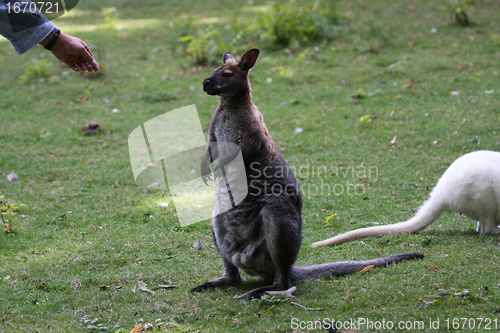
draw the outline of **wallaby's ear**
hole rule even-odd
[[[223,56],[223,60],[224,64],[231,60],[235,62],[236,62],[235,58],[231,53],[227,52],[225,52]]]
[[[245,71],[249,71],[254,65],[255,64],[259,54],[259,50],[257,49],[252,49],[244,54],[241,59],[239,63],[240,68],[244,70]]]

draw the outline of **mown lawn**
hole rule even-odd
[[[342,1],[338,12],[342,15],[328,37],[280,48],[261,38],[254,18],[270,8],[268,1],[136,1],[118,0],[104,4],[96,0],[80,2],[74,10],[54,21],[62,30],[80,37],[91,45],[103,69],[100,75],[77,74],[61,66],[41,47],[19,57],[6,40],[0,40],[0,186],[1,206],[16,205],[16,216],[5,216],[0,241],[0,332],[130,332],[137,324],[152,332],[321,332],[316,323],[330,320],[387,326],[347,325],[341,332],[408,331],[407,327],[422,332],[500,330],[499,236],[478,236],[474,222],[447,212],[430,227],[415,235],[394,235],[355,241],[331,248],[309,248],[310,243],[375,222],[394,223],[411,217],[449,164],[465,151],[499,150],[500,138],[500,4],[493,0],[476,1],[468,11],[472,23],[464,28],[453,23],[448,1]],[[140,188],[135,184],[130,163],[127,139],[132,130],[154,117],[187,105],[195,104],[205,130],[218,98],[203,94],[200,83],[222,60],[221,43],[239,56],[248,48],[257,47],[262,53],[251,75],[254,101],[265,116],[267,126],[301,183],[304,198],[303,246],[297,264],[370,258],[411,251],[423,252],[427,258],[339,278],[328,278],[297,283],[296,299],[276,301],[241,301],[232,297],[262,284],[257,278],[245,277],[244,285],[192,295],[189,288],[220,275],[221,262],[212,244],[209,220],[181,228],[169,192]],[[180,38],[213,31],[207,63],[195,64]],[[81,128],[92,120],[103,128],[95,135],[84,135]],[[8,182],[6,176],[13,171],[20,179]],[[199,238],[204,248],[198,250],[191,247]],[[236,34],[250,31],[250,37],[237,39]],[[117,11],[103,11],[103,6]]]

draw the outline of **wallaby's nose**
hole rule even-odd
[[[207,90],[211,84],[211,80],[208,78],[204,80],[203,83],[203,90],[206,91],[207,91]]]

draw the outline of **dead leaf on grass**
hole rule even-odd
[[[11,229],[14,225],[15,224],[11,223],[7,225],[6,225],[4,229],[3,228],[3,232],[9,233]]]
[[[131,333],[138,333],[142,327],[142,324],[139,324],[135,326],[130,332]]]
[[[410,80],[408,81],[407,82],[407,83],[403,85],[403,88],[407,88],[417,83],[417,82]]]
[[[92,135],[97,133],[101,128],[100,124],[92,121],[93,122],[90,122],[83,127],[82,130],[86,135]]]
[[[362,274],[360,273],[364,273],[368,271],[374,267],[374,265],[371,265],[367,266],[358,272],[358,273]]]

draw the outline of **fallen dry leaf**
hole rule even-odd
[[[96,133],[101,129],[101,127],[99,123],[95,122],[91,121],[93,122],[90,122],[83,127],[82,130],[86,135],[92,135]]]
[[[135,326],[130,332],[131,333],[138,333],[142,327],[142,324],[139,324]]]
[[[85,96],[81,98],[76,98],[76,101],[81,102],[82,102],[82,103],[87,101],[89,100],[89,96]]]
[[[374,265],[371,265],[367,266],[358,272],[358,273],[362,274],[360,273],[364,273],[368,271],[374,267]]]
[[[406,84],[403,85],[403,88],[407,88],[411,86],[416,83],[417,83],[417,82],[409,80]]]
[[[3,232],[9,233],[11,228],[15,225],[12,223],[8,224],[3,230]]]

